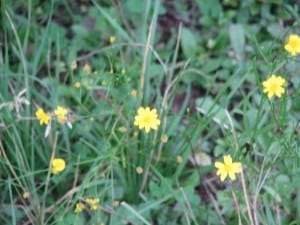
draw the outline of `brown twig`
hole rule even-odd
[[[239,221],[238,225],[242,225],[240,213],[238,201],[236,196],[232,188],[231,187],[231,192],[235,203],[236,211],[237,209],[238,219],[238,223]]]
[[[217,202],[213,195],[210,191],[209,188],[212,184],[210,182],[206,182],[205,184],[204,182],[204,187],[206,191],[207,192],[211,202],[212,202],[215,209],[220,219],[220,221],[222,225],[226,225],[226,223],[222,215],[221,211]]]

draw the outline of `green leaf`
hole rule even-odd
[[[278,202],[281,203],[282,200],[278,192],[271,187],[267,186],[265,186],[263,187],[266,192],[271,195],[273,199],[274,199]]]
[[[194,160],[196,165],[201,166],[206,166],[211,165],[212,162],[210,156],[204,152],[198,152],[194,154],[193,160]]]
[[[81,214],[69,213],[65,215],[61,215],[57,220],[57,225],[67,225],[71,224],[78,225],[82,225],[86,224],[86,222],[83,215]]]
[[[144,8],[145,8],[144,3],[145,5],[144,1],[136,0],[127,0],[125,3],[125,7],[129,9],[130,11],[135,13],[139,13],[143,12]]]
[[[197,49],[197,43],[195,35],[192,33],[190,29],[184,28],[183,27],[182,33],[181,44],[184,55],[188,58],[189,58],[196,55]]]
[[[197,111],[205,115],[208,119],[212,120],[218,124],[223,126],[224,128],[228,128],[229,126],[227,123],[228,120],[225,111],[225,109],[215,102],[212,98],[208,96],[209,97],[199,98],[196,100],[197,110]]]
[[[77,24],[76,24],[72,26],[72,31],[77,35],[81,37],[83,37],[87,36],[89,32],[88,31],[84,26]]]
[[[195,190],[193,186],[188,186],[190,187],[185,187],[183,190],[187,198],[187,200],[191,205],[191,206],[195,207],[199,206],[199,205],[201,201],[201,200],[198,194],[195,193]]]
[[[241,56],[244,52],[245,42],[245,34],[243,26],[239,24],[231,24],[229,27],[229,36],[231,44],[234,50],[237,54]]]
[[[200,183],[200,180],[198,172],[195,170],[192,174],[185,179],[182,184],[184,184],[182,185],[186,187],[189,186],[194,187]]]
[[[271,24],[268,26],[267,27],[268,32],[275,38],[281,39],[286,32],[287,32],[282,26],[276,23],[272,24]]]

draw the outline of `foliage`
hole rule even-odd
[[[299,7],[296,1],[271,0],[267,1],[249,0],[142,1],[138,0],[64,1],[9,1],[1,0],[0,65],[1,87],[0,140],[0,224],[108,224],[115,225],[136,224],[157,225],[190,224],[250,224],[274,224],[291,225],[300,223],[299,192],[300,173],[299,128],[300,91],[298,42],[290,43],[291,35],[295,40],[299,39]],[[227,155],[239,165],[235,182],[228,179],[221,182],[213,165]],[[279,95],[270,82],[263,84],[274,74],[281,77]],[[139,108],[148,109],[135,125],[135,119]],[[53,174],[53,160],[62,160]],[[154,124],[145,122],[146,114],[154,120]],[[223,176],[226,172],[226,163],[221,165]]]

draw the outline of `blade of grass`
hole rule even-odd
[[[42,33],[42,37],[40,37],[40,43],[38,48],[35,52],[33,61],[32,72],[33,76],[37,74],[39,64],[42,54],[44,54],[44,49],[47,45],[46,42],[49,37],[49,31],[52,20],[53,11],[54,5],[54,1],[52,0],[51,2],[51,6],[49,12],[49,17],[47,23],[47,25],[44,32]]]
[[[45,182],[44,194],[43,195],[42,207],[41,211],[42,210],[40,217],[41,217],[40,220],[41,224],[44,224],[46,214],[45,209],[46,203],[46,199],[48,192],[48,187],[50,182],[51,170],[52,165],[51,164],[54,158],[55,158],[55,154],[57,145],[58,136],[58,132],[56,132],[54,141],[52,149],[51,157],[49,163],[48,171],[47,176]]]
[[[12,192],[12,188],[11,186],[12,184],[10,179],[7,181],[8,185],[10,199],[11,205],[10,203],[11,208],[12,222],[13,225],[16,225],[16,218],[14,206],[14,200]]]
[[[98,4],[93,0],[92,1],[92,2],[96,7],[99,11],[111,25],[112,27],[118,31],[122,38],[129,42],[134,42],[134,41],[127,33],[117,22],[115,19],[116,18],[113,18]]]
[[[16,28],[14,24],[8,11],[6,9],[5,11],[6,16],[8,19],[10,24],[16,40],[17,41],[17,45],[21,59],[22,67],[23,67],[24,77],[24,82],[26,90],[29,90],[30,89],[29,84],[28,76],[29,78],[27,64],[24,53],[22,47],[20,39]],[[30,99],[30,92],[28,91],[26,93],[26,98],[29,99]],[[27,113],[25,114],[29,115],[29,108],[25,108],[27,109]]]
[[[192,220],[195,225],[199,225],[194,215],[194,213],[191,207],[188,207],[190,206],[186,204],[188,200],[186,197],[185,193],[182,193],[181,188],[182,187],[178,187],[178,189],[179,191],[174,190],[167,180],[164,177],[154,166],[151,166],[151,169],[154,173],[159,179],[161,181],[161,185],[165,185],[165,187],[169,189],[170,193],[172,193],[174,198],[175,199],[176,199],[178,203],[182,206],[185,212],[186,213],[187,213]],[[182,195],[178,195],[178,192],[179,192]]]
[[[142,215],[139,215],[141,214],[125,202],[121,202],[121,206],[122,206],[132,213],[133,215],[145,224],[147,225],[151,225],[151,223],[146,220]]]
[[[157,21],[159,10],[160,4],[160,0],[155,0],[154,6],[152,19],[149,28],[147,40],[144,53],[142,70],[141,74],[140,83],[140,93],[139,97],[140,103],[147,105],[150,103],[146,101],[150,99],[149,97],[151,88],[147,71],[150,68],[151,64],[151,55],[147,54],[149,53],[150,46],[153,46],[154,40],[154,39],[156,32]]]
[[[6,0],[1,0],[1,4],[2,20],[2,24],[1,24],[4,35],[4,65],[2,69],[0,69],[0,71],[3,70],[3,73],[1,73],[1,83],[0,81],[1,89],[1,97],[7,99],[8,99],[8,76],[7,76],[9,69],[9,62],[8,47],[9,49],[8,40],[8,35],[6,27],[6,13],[5,15],[6,7]]]
[[[146,79],[146,73],[147,67],[149,64],[148,57],[150,42],[152,34],[152,22],[149,27],[148,37],[147,40],[144,53],[142,69],[140,79],[139,96],[139,103],[140,105],[143,104],[144,95],[145,95],[144,91]]]
[[[27,18],[27,25],[24,39],[23,44],[23,52],[26,52],[28,44],[29,33],[30,31],[31,22],[32,6],[32,0],[28,0],[27,15],[28,15]]]

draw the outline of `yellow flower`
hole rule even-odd
[[[120,202],[116,200],[115,201],[114,200],[112,204],[114,207],[118,207],[120,204]]]
[[[121,128],[120,126],[118,130],[122,133],[125,133],[127,130],[125,126],[121,126]]]
[[[96,210],[100,207],[98,205],[99,201],[99,198],[86,198],[86,203],[89,204],[91,210]]]
[[[286,83],[285,79],[279,76],[277,76],[273,74],[265,81],[263,83],[264,90],[262,91],[265,93],[267,93],[268,97],[269,98],[270,98],[274,95],[278,96],[276,97],[281,97],[281,96],[285,91],[284,87]]]
[[[81,202],[80,202],[76,204],[74,211],[76,213],[82,212],[85,208],[85,204],[84,204]]]
[[[77,63],[75,59],[74,61],[72,61],[71,65],[71,69],[73,69],[73,70],[77,68]]]
[[[145,129],[146,133],[148,133],[152,127],[153,130],[157,130],[159,125],[160,125],[160,121],[157,117],[157,110],[155,109],[150,110],[149,106],[148,108],[147,106],[146,108],[140,107],[136,116],[135,117],[134,125],[139,127],[139,129]]]
[[[143,168],[139,166],[139,167],[136,168],[136,171],[138,174],[142,174],[143,172]]]
[[[161,142],[163,143],[167,143],[168,139],[168,136],[165,134],[164,133],[161,137]]]
[[[66,166],[66,164],[64,160],[65,159],[59,158],[55,158],[54,160],[53,158],[52,165],[52,173],[55,174],[56,174],[64,170]]]
[[[91,68],[89,64],[86,63],[84,66],[83,70],[87,73],[90,73],[91,72]]]
[[[236,178],[236,173],[240,173],[242,169],[242,167],[241,163],[237,162],[232,162],[232,159],[230,155],[225,155],[224,158],[224,163],[219,162],[215,162],[215,167],[218,169],[216,174],[219,176],[221,181],[224,181],[227,176],[229,176],[231,180],[235,180]]]
[[[183,160],[182,156],[178,155],[177,158],[177,163],[179,163],[179,164],[183,162]]]
[[[36,112],[35,114],[36,116],[39,120],[40,121],[40,125],[43,125],[44,123],[46,126],[51,118],[47,113],[46,114],[42,108],[39,108]]]
[[[287,39],[287,43],[285,44],[284,49],[288,52],[293,56],[294,56],[300,53],[300,36],[293,34],[291,34]]]
[[[54,112],[58,119],[60,120],[64,120],[66,115],[68,112],[66,108],[59,106],[58,106],[56,110]]]
[[[76,82],[74,85],[75,88],[80,88],[81,84],[80,82]]]
[[[115,42],[116,38],[115,36],[110,36],[110,43],[114,43]]]
[[[131,95],[134,97],[136,97],[137,93],[137,90],[133,89],[131,92]]]
[[[30,193],[27,191],[26,190],[23,194],[23,198],[26,199],[30,198]]]

